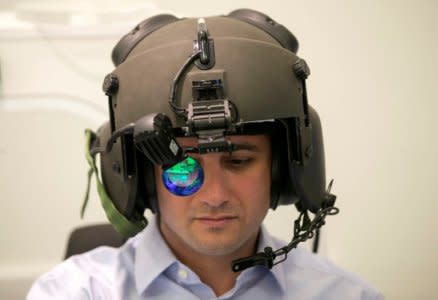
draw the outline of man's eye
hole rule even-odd
[[[245,166],[249,164],[252,160],[251,158],[245,158],[243,159],[235,158],[233,159],[229,159],[228,162],[231,165],[235,167]]]

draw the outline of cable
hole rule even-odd
[[[316,228],[315,235],[312,247],[312,251],[313,253],[317,253],[318,252],[320,236],[320,228],[318,228],[317,230]]]
[[[90,152],[90,156],[94,156],[98,153],[107,153],[111,152],[114,143],[115,143],[116,139],[120,137],[128,134],[132,134],[134,131],[135,123],[129,123],[129,124],[115,131],[114,132],[111,136],[107,142],[105,146],[97,147],[91,149]]]
[[[181,76],[188,66],[194,62],[194,61],[200,57],[201,51],[197,51],[190,55],[189,57],[177,73],[171,85],[170,93],[169,98],[169,103],[173,111],[179,116],[186,117],[187,113],[187,110],[183,108],[176,105],[175,100],[176,93],[177,87],[178,82]]]

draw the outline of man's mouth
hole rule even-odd
[[[226,215],[228,216],[206,216],[196,217],[195,220],[200,222],[201,224],[212,227],[222,227],[227,225],[231,223],[237,219],[237,217],[235,216],[230,216]]]

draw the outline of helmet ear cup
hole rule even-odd
[[[161,14],[149,18],[143,21],[136,26],[130,32],[123,36],[117,44],[113,49],[112,54],[112,60],[115,66],[117,66],[123,62],[127,57],[134,47],[142,40],[147,36],[153,32],[164,26],[177,21],[181,19],[169,14]]]
[[[325,166],[323,140],[321,123],[318,114],[313,108],[309,106],[309,116],[312,127],[312,154],[310,159],[305,166],[291,163],[288,158],[286,132],[285,128],[280,129],[271,137],[272,153],[272,165],[271,208],[274,209],[279,205],[286,205],[295,204],[299,211],[309,210],[314,213],[322,206],[322,202],[326,194],[325,185]]]
[[[158,213],[158,205],[156,197],[155,177],[153,164],[132,144],[132,147],[122,146],[122,140],[118,139],[110,152],[101,154],[101,166],[102,180],[106,191],[112,201],[119,212],[129,219],[135,214],[140,212],[144,212],[145,209],[149,209],[154,213]],[[107,121],[98,131],[101,146],[104,145],[111,135],[110,125]],[[126,153],[126,155],[130,155],[133,160],[131,170],[125,176],[124,174],[128,167],[126,162],[123,158],[122,147]]]
[[[280,192],[281,182],[281,176],[282,176],[280,168],[281,164],[280,163],[280,156],[278,152],[280,149],[279,144],[278,146],[279,141],[274,134],[270,136],[271,140],[271,189],[270,204],[270,208],[274,209],[278,206]]]
[[[325,198],[326,194],[325,161],[321,122],[317,113],[313,108],[309,106],[309,116],[312,127],[312,151],[311,158],[305,166],[298,165],[290,168],[291,174],[291,178],[295,192],[299,199],[300,200],[296,204],[298,211],[309,210],[314,213],[320,209]]]
[[[122,214],[129,219],[143,203],[143,201],[138,201],[142,196],[138,188],[138,170],[135,166],[129,170],[129,176],[126,171],[128,167],[127,161],[123,159],[123,155],[127,156],[130,155],[131,159],[135,159],[137,155],[131,151],[128,151],[131,153],[126,153],[126,149],[136,150],[132,147],[126,147],[125,143],[129,142],[118,139],[110,152],[101,154],[101,165],[102,181],[108,195],[113,202],[117,210]],[[109,122],[107,122],[99,129],[98,133],[100,145],[106,145],[107,142],[111,135],[111,131]],[[121,153],[125,150],[125,154]]]
[[[288,155],[286,130],[284,126],[278,123],[276,129],[271,136],[271,197],[270,208],[276,209],[278,205],[286,205],[293,204],[299,201],[293,189],[290,172]]]
[[[250,24],[259,28],[267,33],[277,40],[282,47],[294,53],[298,51],[299,44],[297,39],[287,28],[280,24],[276,22],[268,16],[260,12],[254,10],[248,9],[239,9],[235,10],[228,14],[228,17],[234,18],[239,20]]]

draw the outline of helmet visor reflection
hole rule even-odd
[[[175,195],[180,196],[188,196],[193,194],[199,190],[203,183],[204,179],[204,175],[203,170],[199,163],[194,159],[189,156],[187,158],[169,168],[164,170],[162,174],[162,179],[164,184],[168,191]]]

